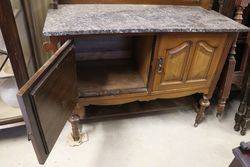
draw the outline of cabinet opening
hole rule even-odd
[[[87,97],[106,96],[130,93],[143,92],[147,91],[147,85],[150,66],[152,50],[154,40],[154,36],[100,36],[90,37],[82,39],[75,41],[77,66],[78,86],[79,93],[81,97]]]

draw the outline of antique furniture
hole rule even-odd
[[[26,81],[27,82],[29,78],[28,76],[28,72],[33,73],[33,64],[32,55],[30,52],[30,47],[28,37],[28,31],[25,22],[24,12],[21,5],[19,1],[12,1],[12,7],[9,2],[5,2],[1,1],[0,4],[0,55],[0,79],[1,89],[0,93],[1,97],[0,104],[1,104],[0,119],[0,129],[8,128],[17,126],[24,125],[22,114],[20,108],[14,108],[13,106],[17,107],[19,105],[15,102],[16,96],[15,89],[16,83],[20,89]],[[8,99],[9,103],[5,100]],[[6,85],[10,83],[11,85]],[[12,89],[10,86],[12,85]]]
[[[250,31],[248,28],[214,11],[209,11],[211,4],[209,0],[187,0],[163,1],[121,0],[117,1],[111,0],[54,0],[52,5],[55,9],[49,9],[44,28],[44,35],[50,37],[50,43],[45,43],[44,48],[54,54],[30,79],[19,91],[18,98],[30,137],[40,163],[44,163],[55,143],[67,119],[71,116],[69,120],[72,125],[72,136],[76,141],[80,139],[80,133],[77,122],[84,119],[86,106],[93,105],[115,105],[138,101],[148,101],[156,99],[162,99],[182,97],[202,92],[203,96],[200,101],[200,107],[195,120],[195,127],[203,120],[205,109],[209,107],[211,98],[231,46],[238,32]],[[75,3],[74,5],[67,3]]]
[[[250,118],[250,112],[249,108],[250,104],[250,66],[248,65],[246,70],[243,82],[242,93],[242,97],[240,105],[238,111],[235,116],[235,125],[234,127],[235,131],[240,131],[241,129],[241,135],[245,135],[246,134],[247,126],[248,122],[249,124]],[[248,37],[248,44],[250,44],[250,34]]]
[[[240,33],[239,38],[235,39],[228,58],[222,73],[219,84],[218,100],[217,111],[217,116],[221,116],[225,108],[226,102],[229,96],[231,90],[232,84],[238,86],[236,87],[241,88],[244,74],[246,67],[247,60],[249,51],[249,46],[246,41],[247,33]],[[249,8],[246,9],[244,14],[243,16],[243,12],[250,2],[250,0],[228,0],[224,7],[222,2],[220,8],[220,12],[226,16],[234,18],[234,20],[240,23],[243,23],[248,26],[250,25],[249,18],[250,14],[249,12]],[[235,16],[234,13],[234,9],[236,9]],[[243,21],[243,17],[244,15],[244,20]]]
[[[250,165],[250,144],[249,142],[245,143],[246,142],[241,142],[240,147],[238,147],[234,149],[233,148],[233,153],[235,157],[231,164],[230,163],[230,167],[249,167]]]

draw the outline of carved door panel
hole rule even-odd
[[[198,85],[203,85],[208,88],[217,70],[217,67],[220,61],[223,51],[225,44],[226,34],[225,36],[221,35],[212,35],[210,36],[205,36],[201,38],[196,38],[195,41],[195,49],[193,54],[191,58],[191,62],[190,67],[188,71],[186,82],[187,84]]]
[[[157,40],[157,44],[155,54],[154,64],[155,69],[153,69],[155,75],[153,85],[153,91],[162,90],[183,89],[187,90],[191,87],[208,87],[217,69],[217,66],[220,60],[226,38],[226,34],[209,34],[195,33],[191,34],[185,33],[178,33],[174,34],[168,34],[159,36]]]
[[[29,137],[31,140],[40,164],[43,164],[46,160],[54,145],[63,127],[70,115],[70,114],[74,107],[76,100],[77,96],[76,81],[76,71],[74,54],[72,42],[68,41],[43,65],[20,90],[17,95],[19,104],[24,117]]]

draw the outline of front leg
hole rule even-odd
[[[210,102],[207,96],[205,95],[202,96],[204,97],[200,100],[199,105],[200,103],[200,107],[196,117],[194,126],[197,127],[198,127],[198,125],[202,122],[205,117],[205,109],[210,106]]]
[[[72,130],[72,134],[71,134],[74,141],[79,141],[81,137],[80,136],[79,122],[80,118],[78,115],[74,114],[72,114],[69,119],[70,124],[71,122]]]
[[[71,143],[72,146],[76,146],[81,144],[82,143],[87,141],[88,139],[87,135],[86,133],[82,133],[80,128],[79,125],[80,120],[84,118],[85,114],[85,107],[77,102],[71,115],[69,119],[70,124],[71,122],[72,131],[71,136],[74,141],[74,142]]]
[[[243,119],[243,116],[237,113],[235,115],[234,121],[235,120],[234,130],[238,132],[239,131],[240,131],[242,119]]]
[[[245,101],[243,100],[240,104],[239,109],[238,107],[238,111],[235,115],[235,123],[234,130],[236,131],[240,131],[240,127],[244,116],[246,112],[246,106],[247,108]]]
[[[232,85],[233,79],[233,75],[235,70],[236,62],[235,58],[233,56],[229,56],[231,57],[226,61],[228,61],[226,65],[224,66],[223,73],[221,76],[221,81],[219,91],[218,99],[217,112],[216,116],[219,118],[221,118],[223,113],[224,112],[227,100],[229,97]]]
[[[240,134],[243,136],[246,135],[247,125],[248,121],[247,118],[244,117],[242,120],[241,125],[241,130]]]
[[[76,105],[73,113],[76,115],[77,115],[81,118],[79,119],[84,119],[85,117],[86,111],[85,110],[85,106],[81,105],[78,103]]]

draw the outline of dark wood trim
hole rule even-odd
[[[12,9],[11,3],[10,0],[1,0],[0,3],[0,26],[5,43],[10,61],[12,65],[13,70],[16,80],[18,88],[20,88],[27,82],[29,78],[23,53],[17,28],[14,15]]]

